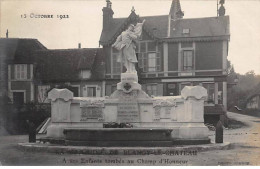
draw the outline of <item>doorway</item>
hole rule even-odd
[[[24,96],[24,92],[13,92],[13,103],[17,105],[21,105],[25,103]]]
[[[179,94],[178,91],[178,84],[176,83],[167,83],[166,86],[166,96],[177,96]]]

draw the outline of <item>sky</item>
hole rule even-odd
[[[6,30],[8,29],[10,38],[32,38],[37,39],[45,46],[49,49],[58,49],[77,48],[80,42],[82,48],[92,48],[99,47],[99,40],[102,29],[102,9],[106,4],[105,0],[81,0],[77,1],[63,0],[28,0],[24,1],[6,0],[1,0],[0,15],[0,36],[5,37]],[[230,15],[230,27],[231,37],[229,45],[229,53],[228,58],[234,66],[236,72],[243,74],[253,69],[256,74],[260,74],[260,24],[259,20],[260,16],[260,0],[226,0],[225,6],[226,10],[226,15]],[[120,17],[128,17],[133,6],[137,14],[141,16],[166,15],[170,12],[171,0],[111,0],[115,18]],[[217,0],[180,0],[182,9],[184,12],[184,18],[189,18],[212,17],[216,16]],[[54,19],[46,18],[30,18],[36,14],[53,15]],[[58,19],[56,15],[68,15],[69,18]]]

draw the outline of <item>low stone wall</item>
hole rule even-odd
[[[171,136],[172,140],[208,140],[208,129],[204,124],[204,100],[207,95],[207,90],[200,86],[186,86],[181,92],[181,96],[149,97],[143,90],[133,90],[128,93],[121,90],[117,90],[109,97],[91,98],[73,97],[73,93],[66,89],[54,89],[48,93],[48,97],[51,101],[51,107],[52,111],[51,118],[52,123],[47,130],[47,136],[55,138],[64,138],[64,129],[73,128],[92,128],[94,129],[103,128],[103,123],[115,122],[120,123],[131,123],[133,128],[172,129]]]

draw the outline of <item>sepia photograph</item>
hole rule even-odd
[[[0,0],[0,166],[260,166],[260,21],[260,0],[20,0]]]

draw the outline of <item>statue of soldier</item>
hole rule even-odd
[[[117,62],[122,62],[127,70],[126,72],[129,73],[136,73],[135,64],[136,63],[138,62],[135,51],[138,38],[141,36],[142,32],[142,27],[145,21],[144,19],[142,23],[137,23],[136,27],[132,24],[129,25],[127,30],[122,32],[121,35],[118,36],[116,42],[111,46],[119,50],[119,55],[117,59]]]

